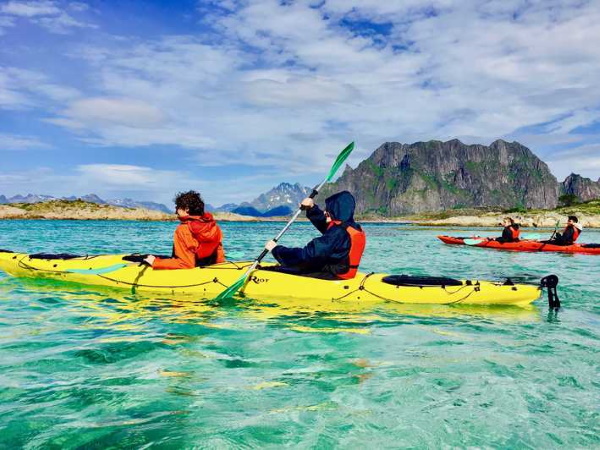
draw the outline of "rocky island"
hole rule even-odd
[[[132,208],[103,204],[99,204],[78,199],[79,200],[53,200],[35,203],[22,203],[0,204],[0,219],[44,219],[67,220],[126,220],[155,221],[176,220],[175,215],[156,210],[144,208]],[[217,220],[242,221],[256,221],[260,219],[232,213],[223,212],[214,214]]]

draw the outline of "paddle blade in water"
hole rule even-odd
[[[351,142],[338,156],[331,168],[331,169],[327,177],[327,181],[331,181],[335,174],[348,157],[354,148],[354,142]]]
[[[233,297],[244,285],[247,279],[248,274],[245,274],[241,277],[234,283],[217,296],[215,300],[219,301],[220,300],[224,300]]]

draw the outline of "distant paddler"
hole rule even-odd
[[[171,258],[161,258],[150,254],[145,260],[154,270],[171,269],[189,269],[201,266],[206,266],[217,263],[226,262],[222,243],[223,233],[211,214],[205,211],[205,205],[199,193],[194,190],[177,194],[174,201],[177,216],[181,222],[176,229],[174,235],[173,253]]]
[[[519,242],[520,238],[520,224],[516,223],[514,219],[510,217],[505,217],[501,225],[504,227],[501,237],[490,239],[502,243]]]
[[[550,240],[541,242],[548,244],[563,246],[573,245],[577,240],[581,234],[583,229],[576,216],[572,215],[573,216],[568,216],[568,219],[565,228],[562,233],[554,233]]]
[[[355,277],[366,245],[366,236],[360,225],[354,221],[355,200],[352,194],[346,190],[328,197],[325,201],[325,211],[321,210],[312,198],[305,198],[299,206],[306,211],[306,216],[323,235],[314,239],[302,248],[292,248],[279,245],[274,241],[268,241],[265,247],[281,265],[267,270],[272,270],[324,279],[350,279]]]

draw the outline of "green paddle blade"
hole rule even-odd
[[[333,164],[327,178],[328,183],[333,178],[335,174],[348,157],[354,148],[354,142],[351,142],[338,156]]]
[[[243,287],[247,279],[248,272],[241,277],[234,283],[218,295],[214,300],[218,301],[230,298],[234,296],[237,292],[237,291]]]

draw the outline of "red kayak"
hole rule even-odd
[[[438,238],[443,242],[447,244],[460,245],[466,245],[465,238],[469,241],[470,246],[512,251],[538,252],[542,251],[572,253],[595,254],[600,255],[600,244],[575,244],[563,246],[548,244],[534,240],[522,240],[518,242],[503,243],[485,238],[475,237],[459,237],[445,236],[439,235]]]

